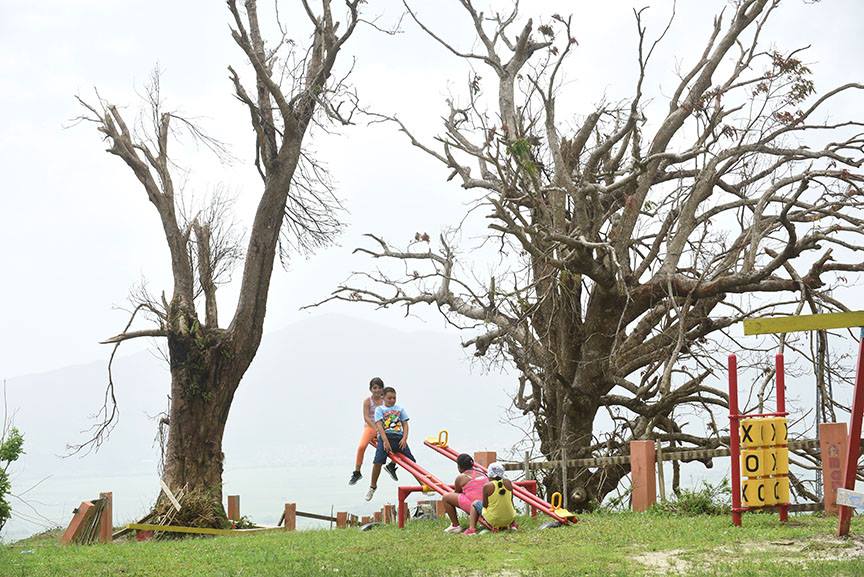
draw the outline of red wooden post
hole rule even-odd
[[[292,503],[286,503],[284,507],[284,531],[296,531],[296,503],[290,502]]]
[[[474,453],[474,459],[475,463],[484,467],[488,467],[489,465],[497,460],[497,453],[494,451],[480,451]]]
[[[392,524],[395,519],[395,506],[387,503],[384,507],[384,522],[387,524]]]
[[[99,524],[99,543],[112,543],[113,523],[113,497],[112,492],[104,492],[100,494],[100,498],[104,501]]]
[[[632,510],[638,512],[643,512],[656,502],[656,480],[655,471],[656,453],[654,441],[648,440],[630,441],[630,450],[632,497]]]
[[[87,516],[89,510],[95,506],[90,502],[86,501],[80,504],[76,510],[68,526],[60,540],[60,544],[69,544],[81,527],[81,525]]]
[[[341,529],[346,528],[348,523],[348,512],[337,512],[336,517],[337,521],[336,522],[336,528]]]
[[[241,518],[240,514],[240,510],[239,495],[229,495],[227,498],[228,509],[227,514],[229,520],[237,522]]]
[[[741,489],[740,466],[739,410],[738,403],[737,357],[733,354],[728,356],[729,403],[731,474],[732,496],[732,518],[734,526],[741,526]]]
[[[399,486],[398,493],[398,525],[399,529],[404,528],[405,522],[407,515],[407,506],[405,500],[408,494],[405,488]]]
[[[860,452],[860,442],[862,430],[862,416],[864,416],[864,329],[862,329],[859,339],[859,353],[855,389],[850,417],[849,438],[847,445],[842,487],[849,490],[854,490],[857,470],[857,465]],[[844,536],[848,534],[853,510],[850,506],[839,506],[838,536]]]
[[[784,356],[778,353],[775,357],[776,390],[776,397],[777,411],[781,416],[785,417],[786,410],[785,403],[785,394],[786,390],[785,383],[785,373]],[[786,522],[788,519],[788,504],[781,504],[779,507],[779,517],[781,522]]]
[[[532,494],[536,496],[537,494],[537,480],[525,480],[527,481],[522,481],[522,485]],[[529,504],[530,512],[531,517],[537,517],[537,508]]]
[[[374,522],[379,523],[383,522],[383,512],[381,511],[376,511],[373,516],[374,520]]]
[[[843,457],[846,453],[846,448],[848,441],[846,423],[821,423],[819,427],[819,438],[822,467],[824,510],[826,514],[837,514],[838,510],[836,499],[837,488],[841,486],[843,478]]]

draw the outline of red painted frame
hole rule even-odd
[[[857,465],[860,452],[860,443],[862,428],[862,416],[864,416],[864,327],[859,336],[859,353],[855,388],[849,426],[849,437],[845,462],[843,482],[841,486],[849,490],[854,490],[857,470]],[[839,504],[838,509],[838,525],[837,536],[843,536],[848,535],[850,527],[853,509]]]

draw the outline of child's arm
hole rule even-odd
[[[368,410],[370,402],[370,398],[366,398],[363,402],[362,407],[363,414],[363,418],[366,424],[371,428],[375,428],[375,422],[369,418],[368,414]]]
[[[383,420],[378,420],[375,424],[376,429],[383,443],[384,450],[389,453],[393,451],[383,427]]]
[[[402,433],[402,437],[399,443],[399,447],[403,449],[407,446],[408,437],[409,433],[409,421],[402,421],[402,426],[403,430]]]
[[[494,484],[490,482],[484,485],[483,492],[483,506],[488,508],[488,498],[494,490]]]

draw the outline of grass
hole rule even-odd
[[[356,530],[310,531],[176,541],[115,543],[109,546],[57,546],[55,536],[35,538],[0,548],[0,577],[138,577],[177,577],[364,576],[406,577],[411,576],[611,576],[670,575],[734,577],[738,576],[864,576],[864,539],[841,540],[832,537],[837,520],[807,515],[795,517],[783,527],[774,515],[745,515],[743,528],[733,528],[727,516],[683,517],[656,512],[647,514],[601,513],[581,516],[578,525],[552,530],[538,530],[538,522],[524,520],[521,531],[511,534],[484,534],[474,537],[444,534],[445,521],[414,521],[405,531],[389,526],[362,533]],[[864,530],[860,523],[854,523],[852,532]]]

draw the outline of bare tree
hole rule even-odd
[[[463,343],[482,358],[504,358],[519,370],[514,406],[532,417],[543,455],[556,458],[564,447],[569,458],[626,453],[629,439],[654,438],[688,446],[717,447],[724,425],[710,411],[727,407],[727,395],[706,380],[722,364],[724,345],[746,350],[727,330],[748,316],[793,310],[797,304],[815,312],[846,309],[830,292],[850,275],[861,271],[864,195],[862,191],[862,123],[853,119],[833,119],[826,110],[835,97],[860,91],[864,84],[849,83],[817,95],[801,50],[783,52],[762,48],[763,28],[780,2],[769,0],[741,0],[715,19],[710,37],[668,95],[648,106],[643,93],[653,53],[671,25],[649,40],[642,11],[634,11],[638,70],[631,97],[619,103],[602,102],[572,128],[556,116],[556,104],[566,97],[560,80],[569,55],[578,48],[568,18],[557,15],[537,26],[516,13],[485,15],[469,0],[458,0],[476,35],[473,49],[465,49],[429,28],[406,2],[413,20],[444,49],[475,66],[462,105],[452,100],[440,137],[425,144],[394,116],[380,119],[395,122],[415,147],[439,161],[474,198],[491,231],[486,243],[498,246],[495,269],[487,282],[455,244],[456,234],[442,234],[435,247],[424,233],[403,250],[372,234],[373,245],[356,250],[384,262],[374,273],[359,273],[327,299],[365,302],[381,307],[429,304],[471,335]],[[622,466],[594,470],[571,467],[567,484],[571,504],[589,508],[616,487],[628,470]],[[595,432],[595,419],[602,410],[615,423],[611,431]],[[550,487],[561,488],[561,478],[550,478]],[[690,420],[695,409],[705,418]]]
[[[195,212],[182,209],[168,146],[182,130],[219,153],[222,145],[202,134],[190,121],[162,109],[157,74],[147,93],[149,108],[149,130],[138,131],[131,129],[116,106],[100,98],[96,105],[80,100],[87,111],[83,119],[94,122],[108,143],[108,152],[119,157],[134,173],[160,217],[170,255],[174,286],[169,297],[154,298],[141,290],[125,331],[105,341],[117,345],[133,338],[165,337],[171,373],[171,389],[167,444],[164,457],[164,480],[174,490],[183,489],[187,500],[178,522],[219,525],[225,521],[221,503],[222,439],[233,396],[260,343],[270,281],[278,248],[282,257],[290,250],[308,251],[328,243],[339,230],[338,203],[319,164],[302,147],[311,124],[327,118],[347,124],[356,102],[342,80],[332,78],[338,55],[359,22],[360,0],[345,0],[345,22],[337,22],[331,0],[321,0],[317,13],[307,0],[300,1],[311,26],[312,44],[304,51],[296,46],[279,23],[282,36],[275,44],[263,40],[256,0],[245,0],[242,9],[235,0],[228,0],[233,38],[254,71],[254,82],[249,90],[233,68],[229,68],[235,95],[247,107],[255,137],[255,163],[262,181],[262,190],[244,255],[237,246],[237,239],[226,219],[226,205],[218,197],[208,208]],[[220,326],[215,293],[234,262],[245,258],[238,305],[227,325]],[[102,422],[86,447],[100,444],[117,419],[109,362],[109,382]],[[154,328],[131,329],[138,313],[155,322]]]

